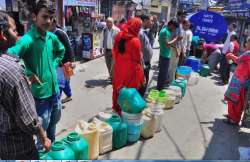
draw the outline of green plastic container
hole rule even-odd
[[[144,110],[146,106],[146,102],[145,101],[138,92],[135,88],[122,88],[119,93],[118,102],[119,105],[124,112],[135,114],[140,113]]]
[[[64,141],[74,152],[75,156],[75,160],[88,160],[88,144],[86,140],[77,133],[75,132],[71,132],[64,140]]]
[[[210,69],[208,65],[207,66],[206,64],[202,66],[200,71],[200,75],[203,77],[207,77],[209,74]]]
[[[75,157],[74,151],[62,141],[57,141],[53,143],[50,151],[48,154],[53,160],[76,160]]]
[[[186,92],[187,81],[183,79],[178,79],[174,81],[172,81],[174,82],[170,85],[180,87],[182,91],[182,97],[184,97]]]
[[[156,101],[159,95],[159,91],[154,89],[150,90],[150,91],[148,95],[148,99],[151,101]]]
[[[128,134],[128,129],[127,124],[123,123],[120,117],[121,116],[115,115],[113,115],[108,121],[107,119],[107,123],[113,128],[113,135],[112,139],[113,143],[113,147],[114,149],[118,149],[125,146],[127,144]]]
[[[46,154],[46,152],[42,150],[43,151],[39,151],[39,160],[53,160],[52,157],[49,156],[47,152]]]

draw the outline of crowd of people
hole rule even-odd
[[[62,102],[66,102],[72,100],[72,93],[70,85],[70,77],[72,76],[73,60],[73,53],[67,33],[62,30],[57,24],[54,14],[55,10],[46,0],[39,0],[33,8],[32,15],[33,24],[27,32],[19,40],[14,19],[5,12],[0,11],[0,127],[0,141],[1,145],[0,150],[0,159],[38,159],[38,150],[49,150],[52,142],[55,141],[56,126],[61,117]],[[157,89],[161,90],[168,87],[176,77],[175,74],[177,66],[184,65],[187,57],[193,55],[201,58],[203,63],[208,63],[211,73],[218,69],[221,76],[221,84],[225,84],[229,83],[225,96],[225,100],[228,105],[228,113],[225,121],[230,124],[239,124],[243,110],[247,109],[249,104],[245,104],[249,96],[250,60],[250,38],[247,38],[243,54],[240,54],[240,48],[236,31],[237,26],[233,23],[229,25],[229,32],[224,44],[207,43],[202,39],[193,36],[191,23],[186,18],[186,13],[182,11],[178,11],[177,18],[172,19],[166,23],[164,19],[159,23],[156,16],[145,14],[135,17],[130,18],[128,21],[123,18],[118,24],[111,18],[107,18],[105,26],[102,31],[101,46],[101,50],[104,54],[110,80],[113,86],[112,108],[116,113],[121,114],[121,109],[117,102],[120,89],[124,87],[131,88],[136,88],[143,98],[144,97],[149,83],[149,75],[151,68],[151,61],[153,54],[153,46],[158,34],[158,39],[160,48],[159,61],[159,71],[157,83]],[[230,83],[230,70],[233,65],[236,67]],[[61,99],[62,91],[66,94],[66,99]],[[34,141],[33,135],[39,137]]]

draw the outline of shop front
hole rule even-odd
[[[72,41],[75,48],[76,59],[93,59],[101,55],[99,51],[99,42],[96,40],[99,40],[100,34],[97,32],[96,27],[96,23],[99,17],[101,16],[98,16],[98,11],[96,7],[98,3],[98,0],[65,0],[63,6],[64,6],[65,22],[65,29],[69,35]]]
[[[240,44],[243,45],[244,42],[246,38],[250,33],[250,0],[229,0],[228,6],[226,6],[224,11],[223,12],[223,16],[225,17],[229,25],[231,22],[235,22],[237,25],[237,33],[239,37]]]

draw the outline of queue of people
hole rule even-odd
[[[0,12],[0,89],[0,143],[6,147],[0,147],[0,158],[5,159],[38,159],[38,150],[49,150],[51,142],[55,141],[56,127],[61,117],[62,101],[65,102],[72,100],[72,92],[70,86],[70,78],[72,73],[65,74],[65,69],[70,69],[74,68],[73,61],[73,54],[67,34],[61,29],[57,25],[54,14],[54,8],[45,0],[39,0],[33,8],[32,15],[33,24],[27,33],[18,40],[14,19],[4,12]],[[157,89],[161,90],[169,86],[175,78],[175,73],[177,66],[184,65],[186,57],[192,55],[193,34],[191,30],[191,24],[186,18],[186,13],[182,11],[177,13],[177,18],[171,19],[166,25],[164,20],[159,26],[157,18],[148,14],[144,14],[139,17],[132,17],[128,21],[122,20],[117,28],[112,18],[106,19],[106,27],[103,29],[101,41],[101,50],[104,54],[109,76],[113,87],[112,106],[113,110],[121,115],[121,109],[117,102],[120,89],[124,87],[131,88],[136,88],[143,98],[149,85],[149,75],[151,67],[151,61],[153,54],[153,46],[158,31],[160,48],[159,61],[159,71],[157,83]],[[249,91],[249,84],[250,38],[247,39],[244,53],[239,55],[239,45],[237,41],[236,25],[232,23],[229,28],[229,32],[224,45],[210,43],[208,44],[201,40],[195,45],[202,50],[202,61],[209,64],[211,73],[216,69],[219,63],[222,84],[229,83],[231,60],[237,66],[225,96],[228,106],[228,114],[225,115],[227,124],[237,124],[241,121],[241,116],[247,104],[245,104]],[[19,59],[23,60],[25,67],[25,71],[19,63]],[[62,91],[66,94],[66,98],[61,100]],[[34,134],[38,137],[36,143],[33,138]]]

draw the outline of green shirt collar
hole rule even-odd
[[[47,35],[48,37],[48,32],[46,32],[46,34],[44,38],[41,36],[41,35],[38,31],[36,26],[34,25],[32,25],[30,30],[32,35],[37,39],[39,39],[37,38],[46,39]]]

